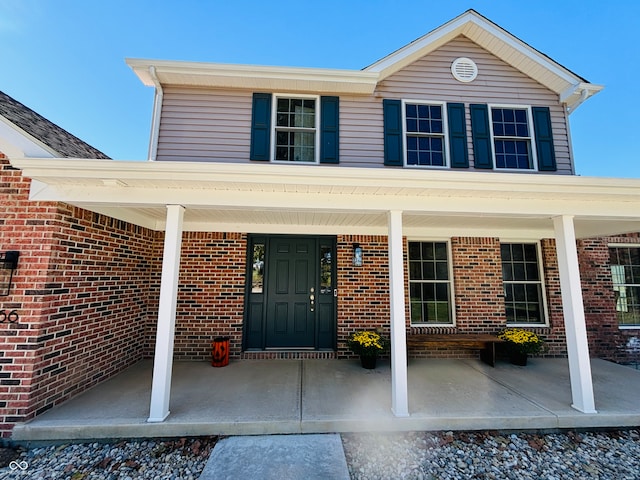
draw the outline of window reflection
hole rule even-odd
[[[320,294],[328,294],[332,293],[332,273],[333,265],[332,248],[329,246],[321,246],[320,279]]]
[[[264,269],[265,247],[264,243],[258,243],[253,245],[252,264],[252,293],[263,293],[264,279]]]

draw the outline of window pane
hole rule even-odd
[[[333,256],[333,247],[324,244],[320,249],[321,256],[320,265],[320,292],[323,294],[333,294],[333,271],[334,265]]]
[[[451,305],[449,275],[448,251],[446,242],[409,242],[409,281],[411,320],[412,324],[422,323],[427,324],[451,324]]]
[[[264,243],[257,243],[253,245],[252,262],[252,280],[251,293],[263,293],[264,277],[264,269],[265,247]]]
[[[411,261],[409,271],[411,280],[421,280],[423,279],[422,274],[422,267],[421,262],[415,261]]]
[[[503,279],[505,302],[508,323],[544,323],[543,312],[542,282],[538,266],[537,249],[536,244],[514,244],[501,244],[501,255]]]
[[[634,247],[618,246],[609,248],[611,275],[612,280],[619,325],[630,326],[640,326],[640,247]]]

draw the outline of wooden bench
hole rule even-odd
[[[494,335],[486,334],[457,333],[455,334],[407,334],[407,348],[426,347],[457,347],[465,349],[480,349],[480,360],[491,366],[495,366],[496,352],[496,344],[505,342],[503,340]]]

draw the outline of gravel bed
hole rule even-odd
[[[640,434],[638,430],[623,431],[547,434],[480,432],[420,432],[389,434],[343,434],[342,438],[351,480],[405,479],[420,480],[493,479],[525,479],[548,480],[584,479],[613,480],[640,479]],[[130,480],[143,479],[174,480],[197,480],[216,442],[217,436],[166,440],[121,441],[116,443],[72,444],[25,450],[0,449],[0,479]]]
[[[636,430],[623,431],[580,433],[571,432],[559,434],[501,434],[494,432],[458,432],[361,435],[357,434],[342,435],[351,480],[400,479],[440,480],[475,479],[525,479],[548,480],[585,479],[611,480],[640,479],[640,433]]]
[[[73,444],[23,450],[13,464],[0,464],[0,479],[59,480],[132,480],[141,479],[174,480],[197,480],[204,467],[217,440],[216,436],[160,441],[156,440],[122,441],[115,443],[103,443]]]

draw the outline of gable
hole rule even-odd
[[[381,95],[403,98],[450,101],[463,101],[467,103],[520,103],[536,105],[559,105],[559,98],[557,94],[497,57],[464,36],[460,35],[448,43],[418,59],[380,82],[377,87],[376,92]],[[451,65],[458,57],[467,57],[473,60],[478,68],[477,78],[471,82],[465,83],[456,80],[451,73]]]

